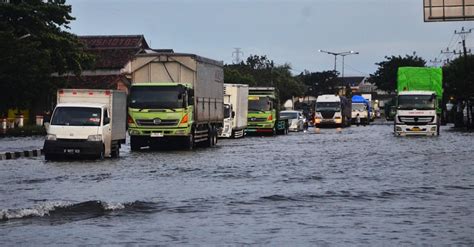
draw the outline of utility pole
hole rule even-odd
[[[244,55],[242,51],[241,52],[241,48],[234,48],[235,50],[232,54],[234,64],[239,64],[241,61],[241,56],[243,56]]]
[[[461,31],[459,31],[455,30],[454,34],[460,35],[461,39],[462,39],[463,53],[465,58],[467,58],[467,54],[468,52],[466,48],[466,42],[465,42],[467,35],[471,33],[472,29],[466,30],[462,26]]]

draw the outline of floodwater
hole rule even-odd
[[[0,161],[0,227],[1,245],[46,245],[81,244],[134,245],[149,244],[172,245],[273,245],[284,246],[319,245],[474,245],[474,134],[455,132],[444,126],[440,137],[393,137],[391,125],[372,125],[344,129],[339,133],[334,129],[322,129],[318,135],[311,129],[305,133],[291,133],[287,136],[265,137],[248,137],[238,140],[220,140],[217,147],[190,151],[160,151],[130,152],[128,145],[122,147],[121,158],[91,161],[45,162],[42,157]],[[0,139],[2,149],[13,143],[42,147],[42,138]]]

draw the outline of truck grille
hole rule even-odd
[[[325,119],[331,119],[333,118],[335,113],[333,112],[326,112],[322,111],[324,112],[320,112],[322,117]]]
[[[162,119],[158,121],[155,120],[157,119],[139,119],[136,121],[138,126],[174,126],[178,124],[179,120],[175,119]]]
[[[267,121],[267,118],[248,118],[248,121],[251,122],[263,122]]]
[[[399,116],[398,118],[400,122],[404,123],[407,125],[424,125],[432,122],[434,118],[433,116],[421,116],[417,117],[413,116]]]

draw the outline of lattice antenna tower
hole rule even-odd
[[[241,50],[241,48],[233,48],[235,49],[233,53],[232,52],[233,62],[235,64],[239,64],[241,61],[241,56],[242,58],[244,54]]]

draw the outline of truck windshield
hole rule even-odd
[[[398,109],[407,110],[415,109],[420,110],[431,110],[435,109],[435,101],[433,96],[431,95],[400,95],[398,98]]]
[[[367,109],[365,104],[363,103],[353,103],[352,106],[352,110],[355,111],[366,111]]]
[[[183,100],[180,98],[181,90],[178,86],[136,86],[131,88],[130,95],[129,107],[133,108],[137,108],[158,109],[166,109],[183,108]]]
[[[51,123],[51,125],[79,126],[100,126],[101,114],[101,108],[79,107],[57,107],[54,112]]]
[[[248,110],[251,111],[270,111],[271,109],[271,102],[269,98],[265,97],[258,97],[254,98],[249,98],[248,105]]]
[[[317,102],[316,105],[316,110],[319,111],[340,111],[341,106],[340,102]]]

